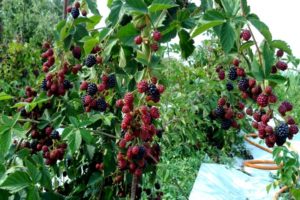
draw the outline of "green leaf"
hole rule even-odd
[[[199,35],[205,31],[213,27],[223,24],[226,21],[224,20],[216,20],[212,21],[204,21],[200,22],[200,24],[193,30],[192,35],[191,37],[193,38]]]
[[[119,59],[119,65],[122,69],[123,68],[126,66],[126,58],[123,47],[120,48]]]
[[[41,196],[43,200],[65,200],[65,197],[57,193],[49,192],[44,192],[46,193],[42,193]]]
[[[243,13],[246,15],[248,15],[250,12],[250,6],[248,6],[247,1],[248,0],[241,0]]]
[[[38,189],[34,186],[30,186],[32,187],[29,187],[27,197],[26,199],[29,200],[38,200],[42,199],[40,198]]]
[[[69,119],[73,126],[74,125],[75,127],[79,127],[79,122],[77,118],[72,116],[69,116]]]
[[[114,40],[110,40],[108,43],[108,44],[104,49],[104,55],[108,57],[110,57],[110,54],[114,46],[117,44],[118,40],[116,39],[112,39]]]
[[[11,144],[12,136],[12,135],[11,131],[8,130],[0,134],[0,157],[5,156],[7,153]]]
[[[256,44],[252,41],[248,41],[244,43],[243,43],[240,48],[240,52],[244,52],[242,51],[249,49],[252,45]]]
[[[14,193],[19,191],[27,187],[32,184],[32,180],[31,182],[29,175],[25,172],[21,171],[16,171],[8,175],[4,181],[0,186],[1,189],[9,190],[10,192]]]
[[[99,15],[99,12],[97,8],[97,2],[96,4],[97,1],[90,0],[86,0],[88,6],[92,13],[96,15]]]
[[[224,20],[227,18],[223,15],[224,14],[214,9],[212,10],[208,10],[204,13],[203,18],[203,19],[208,21],[219,20]]]
[[[128,11],[133,13],[142,14],[146,14],[148,11],[147,6],[144,1],[145,0],[125,0],[125,6],[127,10]]]
[[[109,16],[107,18],[108,22],[109,20],[113,26],[117,24],[121,19],[121,18],[123,15],[124,11],[123,6],[123,2],[120,0],[114,0],[111,5],[110,10],[111,10]]]
[[[270,48],[269,44],[266,42],[264,42],[262,51],[264,62],[264,69],[265,77],[268,77],[271,72],[271,70],[275,60],[274,55],[274,50]]]
[[[0,101],[4,100],[8,100],[13,98],[13,97],[3,92],[1,92],[0,95]]]
[[[160,12],[150,13],[151,20],[153,23],[154,27],[159,28],[159,27],[163,27],[164,25],[163,23],[166,18],[167,14],[168,11],[164,10]]]
[[[231,23],[227,22],[226,23],[222,25],[220,38],[223,49],[225,53],[229,53],[231,49],[232,49],[235,42],[236,36],[234,29]]]
[[[259,81],[263,81],[264,79],[264,74],[262,68],[263,67],[259,65],[256,59],[253,59],[252,66],[251,70],[252,70],[251,72],[254,77],[255,78]]]
[[[90,30],[94,29],[97,24],[101,21],[102,17],[101,15],[95,15],[93,16],[92,16],[88,18],[88,19],[91,21],[87,23],[87,29]]]
[[[105,39],[113,30],[108,28],[106,28],[102,29],[99,33],[99,41],[101,41]]]
[[[257,19],[254,17],[249,17],[248,19],[251,23],[264,37],[267,41],[267,42],[271,43],[272,39],[272,36],[267,25],[258,19]]]
[[[80,131],[81,130],[77,130],[73,132],[71,132],[73,133],[69,135],[68,140],[70,150],[73,155],[77,150],[78,150],[80,146],[82,141],[82,137]]]
[[[285,41],[279,40],[274,40],[271,42],[271,46],[274,48],[280,49],[287,53],[291,55],[292,53],[292,51],[290,47]]]
[[[178,34],[179,35],[179,39],[180,39],[179,43],[181,50],[181,54],[183,58],[187,59],[193,52],[195,48],[194,44],[194,40],[192,39],[191,38],[189,34],[186,30],[182,29]]]
[[[175,4],[173,0],[154,0],[150,6],[148,8],[150,12],[154,12],[163,10],[178,6],[179,5]]]
[[[74,34],[74,39],[77,43],[79,41],[86,36],[90,35],[89,34],[87,30],[84,25],[79,24],[81,25],[76,26],[76,30]]]
[[[24,161],[27,168],[28,168],[28,172],[34,183],[38,183],[38,182],[41,178],[41,174],[40,172],[34,164],[30,161],[26,159],[25,161]]]
[[[91,144],[93,142],[94,138],[91,134],[91,132],[85,129],[80,129],[80,133],[83,139],[87,144]]]
[[[275,74],[271,74],[268,78],[267,76],[267,80],[271,81],[275,83],[280,84],[284,83],[288,80],[283,76]]]
[[[134,41],[135,35],[136,37],[139,33],[135,28],[133,24],[131,23],[130,23],[125,26],[121,27],[117,34],[118,39],[125,45],[132,46],[134,46]]]
[[[95,172],[90,176],[87,186],[93,186],[98,185],[103,181],[103,177],[100,172]]]
[[[223,6],[225,11],[227,14],[227,15],[231,16],[235,16],[237,13],[239,9],[240,5],[239,6],[240,1],[238,0],[221,0]]]
[[[98,42],[98,39],[94,38],[92,38],[84,42],[84,46],[82,47],[84,47],[85,55],[91,54],[90,53],[95,46]]]

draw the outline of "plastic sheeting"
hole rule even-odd
[[[244,170],[248,173],[244,173],[241,169],[242,169],[242,160],[238,160],[233,168],[230,168],[224,165],[216,164],[203,163],[200,168],[192,190],[189,197],[189,200],[268,200],[272,199],[276,191],[271,189],[268,194],[265,187],[274,181],[271,177],[271,173],[275,173],[277,171],[268,171],[256,169],[245,167]],[[246,143],[246,147],[251,153],[255,159],[264,159],[271,160],[273,155]],[[298,134],[291,143],[291,149],[295,151],[300,152],[300,134]],[[255,139],[254,142],[259,142],[259,139]]]

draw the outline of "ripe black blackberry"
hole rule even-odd
[[[107,84],[108,88],[114,88],[116,86],[116,82],[117,83],[115,74],[112,74],[108,76],[108,79]]]
[[[74,7],[71,9],[71,14],[74,19],[78,18],[78,17],[80,13],[78,8]]]
[[[221,128],[225,130],[227,130],[231,127],[232,121],[229,119],[223,119],[221,122]]]
[[[156,132],[156,134],[158,138],[162,138],[163,130],[162,129],[158,129]]]
[[[226,87],[228,91],[232,91],[234,88],[232,83],[231,82],[227,82]]]
[[[73,86],[69,80],[64,80],[63,84],[65,89],[67,89],[67,90],[72,88]]]
[[[104,98],[100,98],[96,101],[96,106],[97,108],[100,112],[104,112],[106,110],[107,106],[106,102]]]
[[[214,111],[216,116],[221,118],[225,115],[225,111],[224,111],[223,107],[219,106],[214,110],[216,111]]]
[[[45,79],[43,79],[41,86],[41,87],[45,92],[47,89],[47,80]]]
[[[138,153],[135,157],[136,159],[141,160],[144,156],[146,152],[145,147],[141,146],[139,148],[139,152]]]
[[[20,115],[23,117],[26,117],[27,115],[26,109],[24,108],[23,107],[20,111]]]
[[[285,123],[281,123],[281,124],[275,127],[276,143],[278,146],[282,146],[285,142],[289,134],[289,128],[287,124]]]
[[[243,91],[247,91],[247,90],[249,87],[248,79],[247,78],[243,78],[238,82],[238,86],[239,90]]]
[[[51,136],[50,134],[51,139],[59,139],[60,135],[59,137],[59,132],[55,130],[51,133]]]
[[[87,93],[92,96],[96,94],[98,90],[97,87],[98,86],[94,83],[90,83],[88,84]]]
[[[38,142],[37,140],[32,140],[30,144],[30,148],[36,150],[36,149]]]
[[[97,61],[95,56],[91,54],[89,55],[88,56],[85,61],[85,65],[90,68],[91,67],[96,64]]]
[[[149,87],[148,92],[150,96],[154,99],[160,98],[160,94],[158,89],[157,89],[156,85],[152,84],[150,84]]]
[[[228,74],[228,78],[231,80],[236,80],[237,78],[237,72],[235,67],[231,67],[229,70]]]
[[[157,181],[157,183],[155,183],[154,187],[155,185],[155,189],[159,190],[160,189],[160,185]]]

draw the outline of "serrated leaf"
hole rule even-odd
[[[101,15],[95,15],[88,18],[90,20],[87,24],[87,29],[89,30],[94,29],[97,24],[101,21],[102,17]]]
[[[125,6],[127,11],[134,13],[142,14],[146,14],[148,11],[147,6],[144,1],[145,0],[125,0]]]
[[[7,131],[1,133],[0,136],[0,159],[3,155],[4,157],[7,153],[11,144],[12,139],[12,135],[11,131],[7,130]]]
[[[80,133],[82,137],[82,138],[87,144],[91,144],[93,142],[94,138],[91,134],[91,132],[86,129],[80,129]]]
[[[150,16],[153,23],[154,27],[158,28],[164,26],[163,23],[166,18],[167,14],[167,12],[168,11],[164,10],[160,12],[150,13]]]
[[[109,41],[107,46],[105,47],[104,51],[104,55],[108,57],[110,56],[111,51],[116,44],[117,44],[118,40],[116,39],[111,40]]]
[[[205,20],[211,21],[216,20],[225,20],[226,18],[223,13],[220,12],[214,9],[212,10],[208,10],[204,13],[203,18]]]
[[[193,38],[199,35],[205,31],[213,27],[223,24],[226,21],[224,20],[215,20],[213,21],[201,21],[199,25],[193,30],[192,35],[191,37]]]
[[[100,172],[95,172],[90,176],[87,186],[91,186],[98,185],[103,181],[103,177]]]
[[[264,63],[264,69],[265,77],[268,77],[271,72],[271,70],[275,60],[274,55],[274,50],[273,48],[272,50],[267,42],[264,42],[262,51]]]
[[[111,22],[112,25],[114,25],[118,23],[121,19],[121,18],[123,15],[124,11],[123,6],[123,2],[120,0],[114,0],[111,5],[110,8],[110,13],[108,17],[107,16],[107,20]]]
[[[235,16],[236,15],[238,11],[240,6],[239,3],[241,1],[237,0],[221,0],[223,6],[225,11],[227,14],[227,15],[231,16]]]
[[[150,12],[154,12],[163,10],[178,6],[173,0],[154,0],[150,6],[148,8]]]
[[[263,35],[267,42],[271,43],[272,39],[272,36],[267,25],[258,19],[251,17],[248,18],[248,19],[255,28]]]
[[[40,198],[38,189],[34,186],[30,186],[32,187],[29,187],[26,199],[29,200],[39,200],[42,198]]]
[[[14,193],[19,191],[29,186],[32,182],[30,179],[29,175],[25,172],[21,171],[15,171],[7,176],[6,178],[0,186],[1,189],[9,190],[10,192]]]
[[[189,34],[186,30],[182,29],[178,34],[180,39],[179,43],[181,50],[181,54],[183,58],[187,59],[193,52],[195,48],[194,44],[194,40],[191,38]]]
[[[247,15],[250,13],[250,6],[248,6],[247,1],[248,0],[241,0],[243,12],[246,16]]]
[[[271,46],[274,48],[280,49],[287,53],[291,55],[292,53],[292,51],[290,47],[285,41],[279,40],[274,40],[271,42]]]
[[[27,168],[28,168],[28,172],[34,183],[38,183],[38,182],[41,178],[41,174],[40,172],[34,164],[30,161],[26,159],[25,161],[24,161]]]
[[[232,49],[235,42],[236,36],[233,26],[228,22],[226,22],[226,23],[222,25],[221,30],[220,38],[223,49],[225,53],[229,53],[231,49]]]
[[[275,83],[280,84],[284,83],[288,80],[283,76],[275,74],[271,74],[267,79],[268,80]]]

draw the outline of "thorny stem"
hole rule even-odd
[[[131,200],[135,200],[136,192],[136,190],[138,182],[138,177],[135,175],[133,175],[131,189]]]

